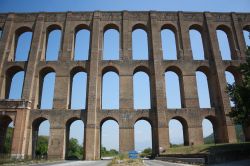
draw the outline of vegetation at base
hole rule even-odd
[[[118,155],[112,159],[112,161],[107,165],[110,166],[144,166],[143,161],[142,163],[142,159],[130,159],[128,158],[128,154],[124,155],[126,154],[120,154]]]
[[[214,133],[211,133],[210,135],[204,138],[204,144],[213,144],[215,142],[214,139]]]
[[[164,154],[201,154],[213,154],[221,152],[238,151],[248,151],[246,150],[250,151],[250,143],[237,143],[233,144],[208,144],[189,146],[176,146],[171,148],[167,148],[165,153]]]
[[[241,125],[236,125],[235,128],[236,132],[237,142],[243,142],[245,141],[244,134],[243,130]],[[214,144],[215,140],[214,142],[214,133],[211,133],[210,135],[204,138],[204,144]]]
[[[234,120],[235,124],[240,124],[244,126],[246,126],[250,125],[250,78],[250,49],[249,45],[248,48],[246,52],[246,63],[241,64],[237,69],[242,76],[242,79],[240,84],[233,83],[235,84],[232,85],[228,84],[227,87],[227,92],[230,97],[231,101],[235,104],[234,105],[231,112],[229,112],[228,116]]]
[[[145,149],[141,152],[139,156],[143,158],[144,157],[150,158],[152,154],[152,149],[151,148],[147,148]]]
[[[7,130],[5,141],[4,148],[3,149],[3,153],[7,154],[11,152],[11,148],[12,140],[13,132],[14,128],[10,127],[8,127]]]
[[[41,158],[44,158],[44,156],[47,156],[48,146],[48,138],[50,137],[46,136],[38,136],[37,144],[36,149],[36,156],[41,156]]]
[[[77,139],[73,138],[72,137],[69,141],[69,143],[67,151],[67,159],[75,159],[73,160],[83,159],[84,153],[83,146],[82,146],[79,144]],[[37,158],[42,159],[46,158],[48,149],[48,141],[49,137],[47,136],[38,136],[38,140],[37,144],[36,153]]]
[[[108,150],[104,147],[101,147],[101,156],[104,157],[109,157],[116,156],[120,153],[118,151],[114,149]]]
[[[68,149],[67,152],[68,150],[68,155],[67,159],[83,159],[84,153],[84,151],[83,146],[80,145],[77,139],[73,138],[72,137],[69,141]]]

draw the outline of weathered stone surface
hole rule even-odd
[[[85,126],[84,148],[86,153],[85,158],[92,160],[100,158],[100,133],[101,125],[107,120],[112,119],[118,122],[120,138],[119,142],[120,152],[126,152],[134,149],[134,124],[141,119],[149,121],[152,127],[153,143],[153,154],[159,154],[159,149],[166,149],[169,145],[168,124],[171,119],[177,119],[182,123],[184,132],[184,145],[203,144],[202,129],[202,119],[207,118],[214,124],[215,142],[235,142],[236,138],[233,123],[226,115],[230,110],[230,105],[228,97],[225,91],[226,83],[224,73],[227,69],[235,74],[236,80],[241,77],[234,70],[245,58],[245,45],[242,33],[243,28],[250,25],[250,14],[244,13],[222,13],[162,12],[153,11],[147,12],[105,12],[97,11],[95,12],[42,13],[6,14],[0,14],[0,27],[4,30],[0,44],[0,123],[1,131],[5,133],[7,124],[13,121],[15,126],[11,153],[13,157],[34,157],[35,144],[40,123],[47,119],[50,123],[50,137],[48,154],[49,158],[65,158],[67,142],[69,135],[69,126],[75,120],[81,119]],[[116,110],[101,110],[101,83],[103,72],[114,70],[118,72],[120,77],[120,108]],[[136,71],[143,71],[149,74],[151,90],[151,109],[133,110],[133,75]],[[75,110],[69,109],[70,104],[71,78],[77,71],[84,71],[88,73],[88,93],[86,105],[86,110]],[[182,109],[167,109],[166,102],[164,76],[165,71],[174,71],[180,76],[181,84]],[[121,37],[120,59],[116,61],[102,61],[103,31],[108,27],[118,29]],[[41,76],[49,71],[56,71],[56,77],[54,104],[52,110],[43,110],[39,109],[40,92],[41,86],[40,82]],[[148,33],[149,47],[149,60],[132,61],[132,31],[137,28],[143,28]],[[73,61],[75,32],[82,27],[91,30],[90,56],[88,61]],[[50,62],[44,62],[48,29],[52,30],[54,28],[61,29],[63,33],[62,44],[58,61]],[[28,62],[14,62],[15,42],[15,36],[27,30],[33,31],[33,37]],[[162,55],[160,29],[169,28],[175,32],[178,57],[178,60],[169,61],[163,60]],[[207,75],[210,89],[211,108],[205,109],[199,108],[195,76],[197,70],[202,71]],[[199,30],[202,36],[205,54],[205,61],[193,61],[188,31],[190,27]],[[16,71],[26,71],[23,89],[22,100],[6,100],[11,78]],[[215,31],[218,26],[229,34],[229,40],[233,56],[231,61],[222,61],[221,58]],[[4,134],[0,138],[0,151],[4,144]],[[245,134],[248,141],[250,134]],[[244,130],[249,133],[250,127]]]

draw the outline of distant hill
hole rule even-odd
[[[240,125],[236,125],[235,129],[236,127],[236,131],[237,141],[240,142],[244,142],[244,134],[241,126]],[[214,133],[213,133],[208,136],[204,138],[204,143],[207,144],[214,143]]]

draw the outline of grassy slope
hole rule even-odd
[[[247,150],[250,151],[250,143],[237,143],[233,144],[208,144],[192,146],[182,146],[170,148],[166,149],[166,152],[163,154],[195,154],[199,153],[204,154],[211,154],[223,152],[232,151],[243,151]]]

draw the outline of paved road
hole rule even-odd
[[[144,162],[145,166],[194,166],[192,165],[184,164],[174,163],[162,161],[156,160],[144,160]]]
[[[111,160],[102,160],[98,161],[67,161],[60,163],[62,162],[58,163],[54,163],[40,164],[31,165],[34,166],[107,166],[110,161]]]

